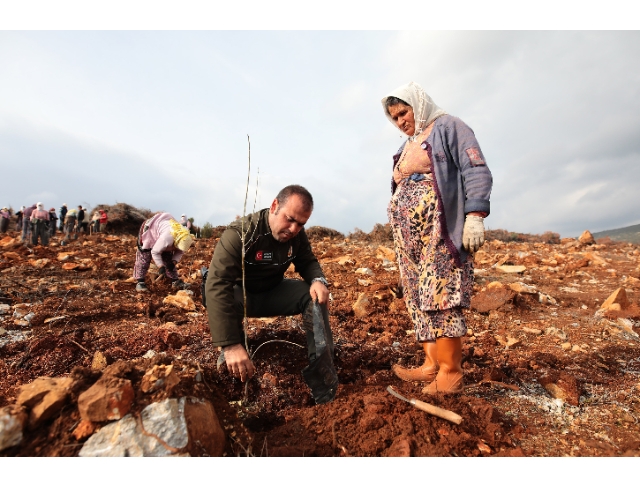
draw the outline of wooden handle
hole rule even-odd
[[[447,420],[456,424],[460,424],[462,421],[462,417],[457,414],[453,412],[424,402],[419,400],[413,399],[411,402],[415,407],[419,409],[437,417]]]

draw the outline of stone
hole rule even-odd
[[[18,261],[22,259],[21,258],[20,255],[14,252],[3,252],[3,257],[7,259],[12,260]]]
[[[538,301],[543,304],[546,304],[557,305],[557,301],[552,297],[549,295],[540,292],[539,294],[538,292]]]
[[[24,385],[20,387],[16,405],[26,408],[29,412],[29,429],[35,429],[54,415],[59,412],[66,402],[68,398],[70,390],[74,382],[73,378],[62,378],[40,377],[29,384]]]
[[[478,264],[485,264],[490,263],[492,259],[491,258],[489,253],[483,250],[478,250],[474,255],[474,262]]]
[[[196,307],[194,302],[190,295],[183,290],[179,290],[175,295],[170,295],[163,299],[163,304],[166,304],[178,307],[187,311],[195,311]]]
[[[76,252],[62,252],[57,254],[57,260],[61,261],[65,261],[69,259],[72,256],[76,254]]]
[[[620,309],[625,309],[629,307],[629,303],[625,289],[621,287],[615,290],[605,301],[600,308],[602,310],[614,310],[611,305],[618,304],[620,307]]]
[[[595,252],[584,252],[584,257],[589,260],[590,264],[599,265],[603,266],[604,265],[609,265],[609,264],[605,259],[601,257]]]
[[[577,379],[569,374],[564,372],[550,371],[549,373],[540,377],[538,381],[547,391],[553,398],[562,400],[573,406],[579,406],[580,389],[579,384]]]
[[[376,251],[376,257],[379,259],[384,261],[385,259],[391,262],[395,262],[396,258],[396,254],[394,250],[388,248],[383,246],[378,246],[377,250]]]
[[[11,311],[11,309],[10,305],[2,303],[1,305],[0,303],[0,315],[9,314]]]
[[[66,314],[62,316],[52,317],[44,319],[44,324],[46,324],[61,320],[67,318]]]
[[[90,421],[86,420],[81,420],[77,427],[76,427],[72,433],[76,440],[80,441],[89,437],[94,433],[97,428],[96,424]]]
[[[105,356],[102,352],[98,351],[97,350],[94,354],[92,361],[91,368],[91,369],[100,371],[105,369],[107,365],[107,360]]]
[[[371,269],[367,268],[359,268],[354,272],[357,274],[361,274],[369,276],[375,276],[375,274]]]
[[[590,231],[586,230],[579,236],[578,240],[579,242],[586,245],[591,245],[596,243],[594,238]]]
[[[29,263],[34,267],[38,269],[41,269],[45,267],[50,261],[50,260],[46,258],[42,258],[42,259],[33,260],[29,260]]]
[[[624,318],[618,318],[615,324],[615,325],[624,330],[624,331],[637,337],[638,335],[633,329],[633,323],[631,320]]]
[[[393,443],[391,445],[383,454],[384,456],[389,457],[411,457],[411,449],[410,442],[406,436],[402,436],[394,439]]]
[[[4,248],[8,248],[19,245],[19,240],[7,236],[0,240],[0,247]]]
[[[542,335],[543,331],[539,329],[530,328],[526,327],[522,327],[521,330],[527,333],[537,335]]]
[[[496,340],[507,349],[512,347],[520,343],[522,341],[521,340],[508,336],[504,338],[500,335],[495,335]]]
[[[359,285],[364,286],[362,287],[367,287],[373,284],[373,281],[369,279],[358,279],[357,281]]]
[[[12,315],[13,317],[18,319],[22,318],[28,314],[29,313],[29,309],[25,307],[18,307],[18,305],[14,306],[14,311]]]
[[[496,267],[496,269],[500,270],[501,272],[508,273],[523,273],[526,269],[527,268],[523,265],[501,265]]]
[[[337,260],[338,264],[344,266],[347,264],[349,264],[354,265],[355,263],[352,258],[353,257],[348,256],[345,256],[341,257]]]
[[[215,410],[212,404],[207,400],[190,397],[185,400],[185,417],[189,434],[189,442],[188,449],[193,456],[200,456],[204,453],[214,457],[222,456],[224,452],[226,440],[226,436]]]
[[[141,381],[140,389],[145,393],[153,392],[161,388],[165,388],[168,393],[181,381],[174,369],[172,364],[168,365],[155,365],[145,373]]]
[[[570,342],[566,342],[561,344],[561,348],[566,351],[570,350],[572,347],[571,343]]]
[[[567,340],[567,336],[565,332],[555,327],[549,327],[545,330],[545,334],[551,336],[555,336],[559,338],[563,342]]]
[[[119,421],[105,426],[87,440],[78,454],[82,457],[114,457],[135,456],[140,457],[191,456],[221,456],[225,446],[225,435],[212,405],[207,401],[201,399],[181,397],[168,399],[149,405],[141,413],[139,421],[131,415],[127,415]]]
[[[500,286],[495,286],[479,292],[473,295],[471,301],[471,308],[476,311],[483,313],[498,309],[513,299],[514,295],[515,295],[513,291],[502,285]]]
[[[529,285],[519,282],[509,283],[509,288],[515,292],[517,293],[524,294],[535,294],[538,292],[535,286]]]
[[[23,408],[13,405],[0,408],[0,451],[20,444],[23,438],[24,427],[27,421],[27,415]]]
[[[78,409],[82,419],[94,422],[102,422],[122,418],[128,413],[131,408],[135,394],[132,386],[130,380],[109,376],[103,376],[92,386],[81,394],[78,398]]]
[[[489,455],[491,454],[491,450],[489,446],[483,441],[478,439],[477,446],[478,449],[481,453]]]
[[[180,348],[184,345],[185,339],[182,334],[178,332],[178,328],[175,324],[171,323],[166,323],[154,331],[154,334],[164,343],[170,347],[176,349]]]
[[[589,259],[585,257],[582,257],[578,259],[573,261],[566,264],[564,269],[566,273],[570,273],[575,271],[583,267],[587,267],[589,264]]]
[[[628,286],[637,288],[640,287],[640,279],[630,276],[628,276],[624,281],[624,283]]]
[[[361,318],[368,316],[370,313],[369,306],[370,302],[366,294],[367,293],[360,293],[356,301],[353,306],[353,310],[356,317]]]
[[[487,289],[503,289],[506,287],[499,281],[492,281],[494,282],[491,282],[487,285]]]

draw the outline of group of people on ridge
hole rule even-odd
[[[58,230],[65,234],[60,244],[65,245],[72,238],[77,238],[79,234],[84,234],[104,232],[108,221],[108,213],[103,209],[96,210],[90,220],[86,207],[78,205],[77,209],[73,208],[69,210],[66,203],[61,206],[58,216],[54,207],[45,210],[43,203],[39,202],[27,207],[23,206],[15,214],[16,219],[15,230],[21,233],[20,240],[25,243],[48,245],[50,238],[54,236]],[[10,210],[5,207],[0,212],[0,233],[4,233],[8,230],[9,222],[12,216]]]

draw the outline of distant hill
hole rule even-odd
[[[630,226],[617,229],[610,230],[592,233],[593,237],[596,239],[608,237],[615,241],[624,241],[638,244],[640,241],[640,224]]]

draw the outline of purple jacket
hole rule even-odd
[[[493,182],[491,173],[487,165],[477,140],[471,128],[458,118],[450,115],[443,115],[436,119],[431,133],[421,147],[427,152],[432,165],[439,210],[444,217],[441,221],[443,237],[448,248],[459,266],[465,260],[468,254],[462,246],[462,236],[466,213],[476,211],[490,213],[490,195]],[[393,158],[393,168],[397,164],[403,149],[404,143]],[[396,192],[396,185],[392,177],[392,193]]]
[[[35,204],[31,206],[26,208],[25,209],[23,213],[23,219],[26,220],[30,220],[31,214],[32,214],[35,209],[36,211],[37,205]]]
[[[151,249],[151,253],[154,263],[159,267],[164,266],[161,254],[165,252],[172,252],[172,260],[179,262],[183,256],[183,252],[174,246],[174,240],[170,230],[170,220],[175,220],[169,213],[159,213],[143,223],[144,228],[140,237],[142,249]]]

